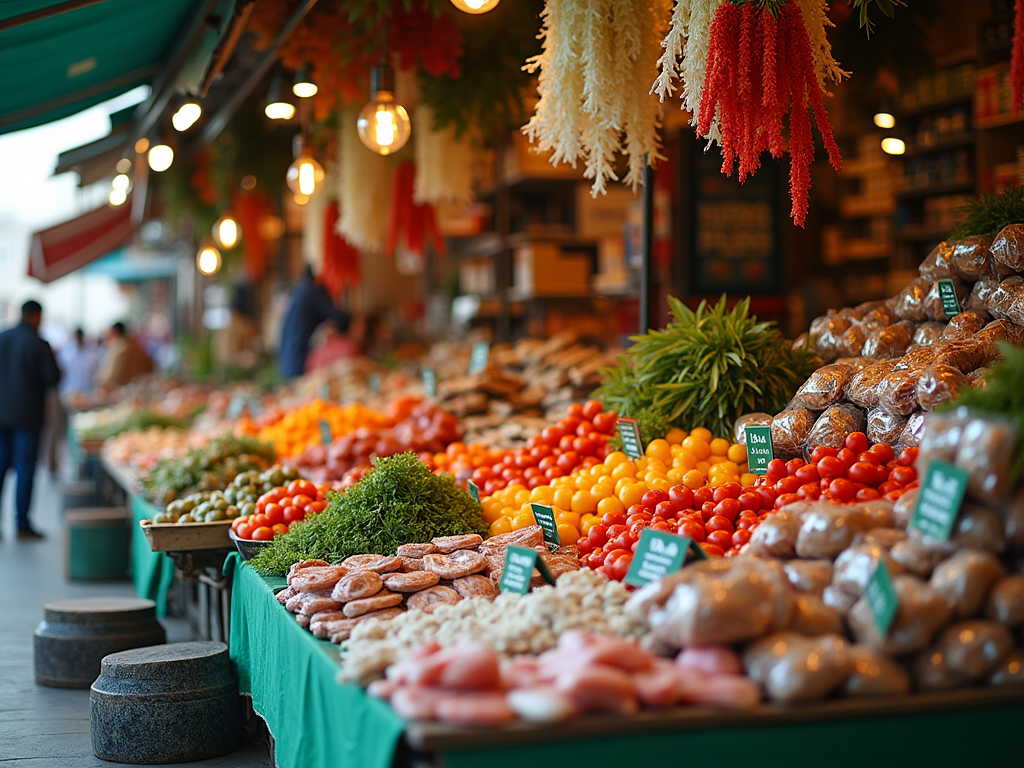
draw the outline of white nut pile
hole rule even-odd
[[[542,586],[525,595],[502,594],[493,602],[478,598],[465,599],[454,605],[441,606],[432,613],[409,611],[387,622],[372,621],[357,626],[342,647],[342,669],[338,680],[365,685],[382,675],[388,666],[407,657],[414,649],[434,641],[444,647],[473,643],[487,647],[507,656],[526,653],[539,654],[556,646],[560,635],[571,629],[579,629],[594,635],[615,635],[628,639],[638,639],[645,630],[643,622],[627,617],[622,609],[630,594],[622,584],[608,581],[589,569],[565,573],[557,579],[557,587]]]

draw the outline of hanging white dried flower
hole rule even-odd
[[[384,251],[390,220],[393,169],[390,159],[367,149],[359,139],[357,128],[358,107],[344,111],[340,119],[339,145],[338,197],[340,212],[337,228],[338,234],[359,250],[378,252]]]
[[[826,80],[837,84],[850,76],[850,72],[844,71],[832,56],[831,45],[827,38],[826,27],[835,27],[834,23],[828,18],[829,5],[825,0],[796,0],[802,13],[805,28],[810,42],[816,76],[823,92],[828,93]]]
[[[615,164],[619,153],[627,154],[629,171],[625,180],[635,189],[641,182],[643,163],[660,159],[658,134],[660,106],[649,94],[647,85],[656,71],[657,47],[666,26],[670,0],[547,0],[542,16],[542,53],[527,62],[526,71],[538,73],[538,101],[535,112],[522,131],[543,151],[552,152],[551,164],[585,162],[584,177],[593,179],[592,195],[605,192],[608,179],[617,180]]]
[[[471,141],[466,135],[457,140],[455,130],[452,126],[434,131],[434,116],[431,107],[421,104],[415,110],[413,122],[417,127],[413,134],[415,158],[414,201],[418,204],[429,203],[433,204],[449,202],[464,203],[472,201],[474,197],[472,187],[475,152]]]
[[[320,185],[302,209],[305,216],[303,230],[302,249],[304,261],[312,266],[315,273],[319,274],[322,270],[324,254],[324,223],[329,194]]]

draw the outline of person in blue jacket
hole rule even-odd
[[[17,480],[15,499],[18,539],[37,539],[43,537],[30,525],[29,514],[41,432],[44,420],[46,391],[59,383],[60,373],[52,348],[38,333],[42,315],[42,306],[31,299],[22,305],[20,323],[0,334],[0,496],[7,471],[13,467]]]
[[[348,320],[347,314],[335,308],[334,303],[324,287],[315,281],[311,267],[306,265],[304,272],[292,290],[282,327],[278,353],[281,374],[284,379],[291,379],[300,376],[304,373],[310,345],[310,340],[316,328],[325,320],[334,320],[345,327]]]

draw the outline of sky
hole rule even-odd
[[[143,86],[102,104],[56,122],[0,136],[0,325],[6,326],[15,319],[21,303],[32,297],[44,304],[44,335],[58,344],[74,326],[82,325],[88,333],[97,334],[127,311],[128,304],[112,279],[100,276],[85,276],[73,273],[46,286],[26,275],[29,246],[32,232],[57,224],[105,203],[110,183],[101,182],[84,189],[77,188],[78,174],[52,175],[59,153],[101,138],[110,132],[109,114],[144,100],[149,87]]]

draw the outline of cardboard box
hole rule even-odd
[[[536,243],[514,250],[513,293],[526,297],[535,296],[572,296],[589,294],[592,258],[585,254],[564,254],[560,245],[548,243]]]

